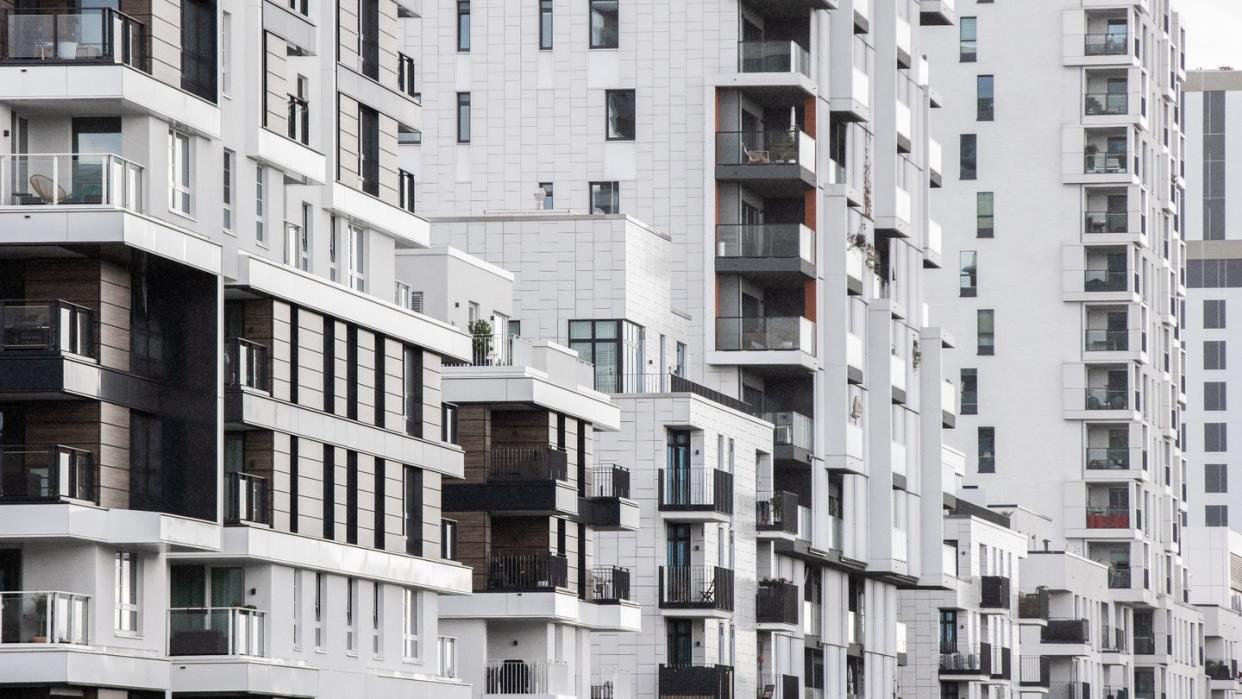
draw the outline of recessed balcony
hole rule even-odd
[[[90,451],[62,445],[0,445],[0,503],[57,502],[99,503],[99,467]]]
[[[716,180],[739,182],[763,196],[788,195],[795,196],[805,190],[816,186],[815,163],[816,141],[797,126],[781,130],[718,132],[716,136]]]
[[[765,532],[795,537],[799,534],[800,520],[800,510],[798,494],[782,491],[777,493],[765,492],[756,492],[756,528],[761,534]]]
[[[798,351],[811,355],[815,355],[815,324],[810,319],[800,316],[755,316],[751,317],[721,317],[717,319],[716,349],[722,351]]]
[[[122,209],[138,213],[143,213],[142,189],[143,167],[114,154],[50,153],[0,155],[0,209],[7,208],[107,208]]]
[[[213,607],[209,608],[175,608],[169,610],[169,626],[168,655],[173,656],[216,656],[265,657],[266,653],[264,632],[266,612],[257,609],[238,607]]]
[[[754,40],[738,42],[739,73],[796,73],[809,78],[811,74],[810,52],[795,42],[784,40]]]
[[[0,61],[7,63],[106,63],[122,64],[144,71],[148,70],[148,61],[145,53],[146,31],[144,24],[130,16],[111,8],[34,8],[7,9],[2,14],[6,31],[1,42]]]
[[[226,474],[226,523],[233,525],[249,525],[272,526],[270,491],[268,480],[260,475],[240,472]]]
[[[553,592],[560,588],[568,588],[568,560],[564,555],[548,552],[517,552],[515,553],[493,553],[488,560],[487,583],[487,592]]]
[[[809,464],[814,453],[814,422],[810,417],[794,411],[767,412],[762,417],[774,425],[774,439],[775,451],[774,458],[779,462],[792,462]]]
[[[659,566],[660,605],[661,609],[698,610],[732,612],[734,608],[734,571],[718,566],[689,565],[685,566]]]
[[[1126,505],[1088,505],[1086,509],[1086,529],[1130,529],[1132,524],[1130,508]]]
[[[799,587],[795,584],[782,580],[762,580],[758,582],[756,597],[756,621],[760,624],[782,625],[798,627],[799,623],[799,610],[802,601]]]
[[[784,280],[799,282],[804,278],[815,278],[815,235],[811,229],[801,224],[732,224],[717,226],[717,249],[716,268],[718,272],[737,273],[758,281],[774,282]]]
[[[87,308],[62,300],[20,300],[0,300],[0,358],[21,357],[43,354],[69,354],[87,357],[94,357],[93,330],[93,313]]]
[[[1118,471],[1127,471],[1137,469],[1146,470],[1147,466],[1146,451],[1139,447],[1088,447],[1085,451],[1085,466],[1086,470],[1105,471],[1111,470]]]
[[[733,511],[733,474],[719,469],[695,468],[691,469],[658,469],[659,510],[672,517],[683,516],[676,513],[700,513],[709,518],[719,515],[731,515]]]
[[[1044,644],[1090,644],[1090,625],[1088,619],[1068,618],[1060,619],[1049,619],[1047,625],[1041,629],[1040,642]]]
[[[968,675],[991,676],[992,656],[989,644],[971,643],[960,641],[941,641],[939,655],[939,675]]]
[[[34,592],[10,591],[0,593],[0,647],[14,644],[31,645],[87,645],[90,640],[90,596],[58,591],[40,591]]]
[[[578,504],[579,498],[578,489],[568,482],[568,457],[566,452],[554,446],[542,447],[524,447],[502,445],[493,447],[486,452],[483,465],[482,482],[448,483],[444,485],[443,506],[447,512],[482,511],[535,514],[579,514]]]

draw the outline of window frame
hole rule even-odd
[[[959,296],[965,298],[972,298],[977,296],[978,290],[978,252],[974,250],[959,250]],[[967,264],[968,255],[971,265]]]
[[[266,175],[265,168],[260,164],[256,164],[255,195],[255,231],[256,243],[267,248],[266,223]]]
[[[991,356],[995,354],[995,338],[996,334],[995,309],[976,309],[976,336],[977,354],[981,356]],[[983,330],[984,318],[987,318],[990,329],[986,334]],[[986,336],[989,341],[985,344],[983,340]]]
[[[965,181],[973,181],[978,179],[978,141],[977,134],[959,134],[959,179]]]
[[[978,17],[961,17],[959,20],[959,63],[976,63],[978,60]],[[971,37],[966,39],[966,30],[968,23],[971,30]],[[967,48],[969,45],[969,53]]]
[[[959,415],[978,415],[978,372],[977,368],[961,368],[959,380],[960,382],[960,398]],[[969,403],[967,400],[968,393],[973,398]],[[967,388],[968,384],[972,386],[969,393]]]
[[[472,24],[470,0],[457,0],[456,7],[456,12],[457,20],[456,24],[457,40],[456,51],[460,53],[468,53],[471,49],[471,36]]]
[[[171,212],[190,217],[193,210],[192,167],[192,144],[190,135],[169,128],[169,180],[169,196],[168,205]]]
[[[996,435],[994,426],[978,426],[976,436],[977,448],[976,452],[978,473],[996,473]],[[990,449],[985,451],[984,445],[986,436],[986,442],[990,445]]]
[[[1221,494],[1228,493],[1228,466],[1224,463],[1204,463],[1204,492],[1210,494]]]
[[[113,560],[114,584],[114,600],[113,629],[116,634],[131,637],[141,637],[141,560],[138,554],[131,551],[118,550],[114,552]]]
[[[546,50],[552,50],[554,45],[554,38],[553,34],[554,26],[554,9],[553,0],[539,0],[539,48],[541,51]]]
[[[458,144],[467,144],[471,143],[471,137],[472,103],[471,92],[457,92],[457,97],[456,116],[457,122],[456,135]]]
[[[976,192],[976,238],[994,238],[995,214],[995,193],[991,191]],[[986,218],[987,226],[983,225]],[[983,213],[986,207],[987,213]]]
[[[632,89],[607,89],[605,93],[605,135],[607,141],[617,142],[636,141],[636,114],[637,110],[636,91]],[[627,117],[618,113],[624,106],[627,95],[630,113]],[[614,114],[614,107],[619,111]]]
[[[990,74],[976,75],[976,121],[983,122],[995,121],[995,76]],[[985,90],[988,94],[984,95]]]
[[[408,587],[403,589],[402,622],[402,658],[404,662],[418,661],[421,657],[421,646],[419,630],[419,624],[421,620],[421,592]]]
[[[620,181],[592,181],[588,183],[589,199],[589,210],[592,215],[615,215],[620,213]],[[596,203],[601,196],[608,196],[607,210],[601,206],[597,212]]]
[[[619,49],[620,30],[619,0],[589,0],[588,26],[589,36],[589,49]],[[613,30],[611,37],[607,33],[610,16]],[[606,12],[611,5],[612,13]],[[597,26],[597,17],[600,21]]]
[[[235,171],[237,159],[234,151],[227,148],[223,150],[222,165],[223,190],[222,195],[222,229],[226,234],[237,235],[234,228],[235,208],[234,204],[236,185],[236,175]]]
[[[1204,506],[1204,526],[1209,527],[1229,527],[1228,510],[1227,505],[1219,504],[1208,504]]]

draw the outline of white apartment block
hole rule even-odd
[[[1113,2],[1066,0],[1033,3],[964,1],[957,3],[958,31],[935,35],[930,56],[945,103],[935,137],[958,155],[933,203],[945,233],[946,272],[929,274],[929,299],[961,342],[949,364],[962,389],[957,435],[968,458],[966,480],[986,493],[986,505],[1021,507],[1046,517],[1038,532],[1025,529],[1030,550],[1060,552],[1107,566],[1105,595],[1066,587],[1090,603],[1053,604],[1052,616],[1076,620],[1093,651],[1084,655],[1050,647],[1046,640],[1061,634],[1050,619],[1035,652],[1049,659],[1051,679],[1105,687],[1129,688],[1136,699],[1202,697],[1201,614],[1189,604],[1189,578],[1182,556],[1187,474],[1178,427],[1187,398],[1182,377],[1186,364],[1179,325],[1185,293],[1184,194],[1186,182],[1182,100],[1184,32],[1168,0]],[[1125,653],[1104,653],[1097,637],[1103,627],[1123,630]],[[1022,592],[1032,592],[1043,574],[1037,555],[1023,569]]]
[[[468,697],[470,688],[456,677],[456,642],[439,631],[440,597],[471,592],[470,569],[452,559],[455,546],[439,510],[443,482],[464,474],[464,451],[453,443],[452,412],[442,410],[442,363],[469,361],[472,341],[463,331],[392,304],[395,249],[427,247],[430,226],[413,213],[412,179],[398,167],[398,140],[421,125],[411,63],[396,47],[414,7],[404,0],[363,0],[332,5],[298,2],[184,0],[170,3],[97,3],[79,9],[43,2],[6,6],[0,52],[0,119],[5,125],[0,166],[0,584],[0,695],[27,697]]]

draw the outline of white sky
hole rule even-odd
[[[1187,30],[1187,69],[1214,68],[1227,65],[1242,70],[1242,0],[1174,0],[1174,8],[1182,14]]]

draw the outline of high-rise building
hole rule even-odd
[[[632,563],[644,619],[642,632],[596,642],[597,652],[631,670],[637,696],[741,696],[887,696],[898,691],[898,589],[943,574],[943,502],[956,485],[943,467],[941,431],[954,420],[956,390],[941,373],[940,352],[953,339],[931,323],[919,281],[925,266],[940,264],[940,230],[930,218],[928,189],[942,181],[939,146],[928,137],[936,98],[924,49],[927,34],[954,32],[952,2],[821,0],[666,3],[649,0],[539,1],[462,0],[424,5],[422,18],[407,25],[406,52],[418,62],[427,132],[400,155],[419,177],[418,210],[433,217],[433,237],[515,273],[514,324],[532,338],[566,344],[595,366],[595,388],[611,394],[622,410],[621,430],[597,434],[597,453],[632,469],[641,530],[599,535]],[[752,414],[775,424],[775,444],[764,445]],[[649,395],[668,396],[659,410],[642,402]]]
[[[1186,466],[1178,433],[1186,398],[1182,376],[1186,364],[1179,325],[1185,293],[1183,85],[1185,34],[1170,0],[1131,2],[1064,0],[1020,3],[967,0],[957,3],[958,31],[932,35],[930,55],[944,100],[943,116],[933,122],[936,137],[958,156],[932,202],[945,232],[946,271],[929,274],[928,297],[961,344],[948,361],[963,393],[956,438],[967,455],[966,481],[985,492],[984,505],[1039,512],[1018,524],[1033,551],[1061,552],[1107,566],[1107,596],[1074,589],[1072,575],[1040,572],[1051,558],[1031,555],[1023,566],[1023,586],[1061,584],[1079,596],[1051,613],[1077,620],[1072,644],[1056,628],[1023,628],[1023,651],[1046,656],[1051,683],[1130,688],[1134,697],[1201,697],[1201,616],[1189,603],[1189,580],[1182,556],[1182,531],[1186,523]],[[1127,652],[1117,653],[1104,629],[1121,630]]]
[[[396,166],[397,141],[420,125],[410,62],[395,46],[412,3],[378,0],[336,5],[189,0],[167,3],[21,4],[2,9],[6,36],[0,44],[0,119],[5,125],[0,173],[0,505],[0,693],[5,696],[160,697],[168,696],[467,697],[469,688],[455,677],[456,645],[438,631],[440,596],[470,593],[470,569],[453,560],[440,513],[441,482],[463,476],[463,454],[441,409],[441,363],[471,358],[469,335],[392,303],[395,249],[428,245],[429,225],[413,214],[411,179]]]

